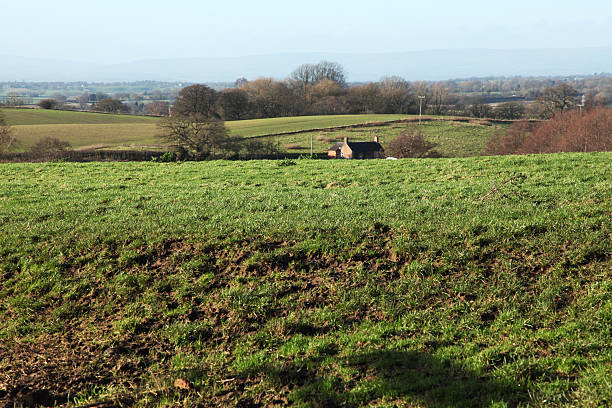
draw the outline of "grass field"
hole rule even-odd
[[[320,132],[307,132],[269,138],[274,142],[278,144],[281,149],[306,154],[310,152],[311,138],[313,145],[313,153],[324,152],[337,141],[342,141],[345,136],[349,136],[352,141],[372,141],[375,134],[379,137],[380,143],[385,146],[402,132],[411,132],[418,129],[422,130],[425,139],[436,144],[434,149],[446,157],[466,157],[480,155],[493,135],[498,131],[503,131],[508,125],[469,123],[449,120],[425,122],[421,125],[414,123],[397,123],[384,126],[366,127]]]
[[[281,161],[152,163],[0,164],[0,404],[25,401],[82,405],[106,400],[122,406],[402,406],[423,407],[608,406],[612,401],[612,285],[611,276],[612,228],[612,153],[386,161]]]
[[[21,150],[26,150],[44,137],[52,137],[69,142],[73,148],[119,148],[140,149],[162,148],[156,125],[158,118],[124,115],[115,115],[62,111],[22,109],[6,109],[5,113],[9,123],[14,126],[15,134],[19,141]],[[226,122],[231,134],[238,137],[255,137],[286,132],[305,131],[304,133],[270,137],[273,143],[277,144],[281,150],[306,154],[310,152],[310,140],[313,139],[313,153],[324,153],[335,140],[341,140],[345,134],[356,140],[371,140],[374,133],[379,134],[383,147],[400,132],[416,128],[416,124],[394,124],[386,126],[319,132],[306,132],[310,129],[316,129],[374,122],[390,121],[410,117],[406,115],[339,115],[332,116],[297,117],[249,120]],[[438,144],[437,150],[445,156],[458,157],[478,155],[496,130],[500,129],[503,125],[485,125],[474,123],[462,123],[450,121],[424,122],[422,127],[425,138]]]
[[[128,115],[118,115],[78,112],[30,109],[4,109],[8,124],[14,126],[15,135],[20,141],[21,149],[27,149],[41,139],[48,136],[55,137],[70,143],[73,148],[81,148],[94,146],[119,147],[134,147],[140,145],[150,146],[155,144],[160,145],[160,140],[155,136],[159,133],[156,124],[159,118]],[[231,134],[238,137],[250,137],[271,134],[364,123],[370,122],[394,120],[406,117],[406,115],[339,115],[335,116],[325,116],[278,118],[226,122]]]

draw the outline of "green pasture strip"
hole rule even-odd
[[[280,133],[332,127],[362,124],[369,122],[375,122],[390,121],[414,117],[414,115],[384,114],[365,114],[361,115],[339,115],[305,116],[262,119],[245,120],[226,122],[233,136],[249,137],[267,135]]]
[[[0,381],[0,402],[26,389],[47,389],[53,402],[85,405],[107,401],[126,406],[403,406],[426,407],[607,406],[612,400],[612,279],[612,153],[591,153],[419,160],[194,162],[172,163],[45,163],[0,165]]]
[[[2,109],[3,112],[9,125],[35,125],[58,124],[117,124],[136,123],[151,124],[156,122],[159,118],[133,115],[123,115],[83,112],[35,109]]]
[[[106,146],[110,147],[121,145],[125,146],[132,145],[136,149],[144,145],[160,145],[163,141],[157,137],[159,131],[155,123],[110,123],[108,124],[57,124],[35,125],[18,125],[13,127],[18,143],[17,147],[21,150],[26,150],[45,137],[53,137],[70,143],[72,148],[79,148],[91,146]]]

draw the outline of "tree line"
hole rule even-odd
[[[58,94],[40,101],[39,106],[45,109],[62,109],[77,104],[79,109],[115,113],[147,114],[161,116],[169,114],[173,102],[180,101],[179,94],[194,89],[200,89],[217,117],[224,120],[233,120],[308,115],[378,113],[415,114],[422,110],[423,114],[468,116],[481,118],[518,119],[525,117],[536,118],[550,118],[558,108],[557,98],[567,98],[561,103],[576,106],[580,104],[580,96],[584,94],[589,104],[604,106],[612,94],[612,78],[604,75],[563,80],[551,78],[490,78],[428,82],[422,81],[410,82],[398,76],[385,77],[375,82],[352,84],[348,82],[344,68],[339,63],[323,61],[317,64],[303,64],[296,68],[286,79],[262,78],[249,81],[243,78],[236,80],[233,87],[218,91],[205,84],[190,85],[180,90],[147,91],[145,95],[123,92],[111,95],[104,93],[83,93],[71,102],[64,96]],[[16,105],[19,101],[8,98],[7,104]]]

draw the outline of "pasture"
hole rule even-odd
[[[15,134],[19,141],[21,149],[26,149],[45,137],[53,137],[69,142],[73,148],[134,148],[143,147],[150,148],[152,144],[160,147],[161,140],[156,137],[159,132],[156,126],[158,118],[141,116],[31,109],[3,109],[9,125],[14,126]],[[231,135],[238,137],[251,137],[277,133],[298,131],[371,122],[396,120],[407,117],[405,115],[340,115],[336,116],[324,116],[277,118],[235,121],[226,123]]]
[[[310,144],[312,139],[313,152],[326,152],[328,148],[336,142],[342,141],[345,135],[355,141],[372,141],[376,134],[379,138],[380,142],[384,147],[401,133],[412,132],[420,129],[425,140],[432,142],[437,145],[434,149],[445,157],[467,157],[480,155],[493,135],[504,130],[509,125],[503,124],[497,124],[473,122],[459,122],[449,118],[444,120],[425,121],[420,125],[414,122],[404,123],[393,123],[382,126],[362,127],[328,131],[306,132],[288,135],[275,136],[268,138],[284,150],[306,154],[310,153]]]
[[[383,161],[284,161],[145,163],[42,163],[0,164],[0,403],[29,400],[80,405],[108,402],[123,406],[401,406],[426,407],[607,406],[612,400],[612,313],[611,259],[612,245],[612,153]]]
[[[44,137],[52,137],[69,142],[74,149],[110,148],[115,149],[164,149],[162,142],[157,136],[159,132],[156,125],[158,118],[151,117],[48,110],[18,109],[4,109],[9,124],[13,125],[21,150],[26,150]],[[354,140],[372,140],[374,133],[378,134],[383,147],[401,132],[417,129],[416,123],[399,123],[363,128],[359,124],[416,118],[409,115],[339,115],[329,116],[295,117],[248,120],[225,122],[231,134],[236,137],[257,138],[267,135],[291,132],[304,132],[268,137],[281,151],[309,154],[311,139],[313,143],[313,153],[323,153],[336,141],[340,141],[346,134]],[[421,128],[426,139],[437,144],[436,150],[446,157],[462,157],[478,155],[495,132],[503,129],[506,125],[474,122],[468,123],[454,121],[452,117],[441,120],[423,123]],[[308,132],[310,129],[357,125],[353,128],[349,129]]]

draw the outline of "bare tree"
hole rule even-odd
[[[329,80],[335,82],[344,88],[346,85],[346,75],[343,67],[339,63],[326,61],[322,61],[317,64],[303,64],[301,65],[293,71],[290,78],[299,83],[303,86],[312,85],[324,80]]]
[[[578,103],[578,91],[570,85],[566,83],[562,83],[558,85],[546,88],[537,99],[536,104],[542,117],[548,119],[552,117],[557,113],[576,107]]]
[[[169,103],[166,101],[153,101],[145,106],[145,110],[147,114],[161,116],[168,116],[169,112]]]
[[[223,121],[209,118],[202,114],[198,113],[191,115],[166,117],[161,120],[158,125],[161,131],[161,137],[174,145],[182,152],[191,158],[200,159],[204,159],[213,155],[218,151],[227,148],[230,140],[228,132]]]
[[[416,99],[414,96],[409,82],[399,76],[384,77],[379,83],[380,96],[381,102],[381,111],[385,113],[407,113],[414,109],[416,104]]]
[[[429,94],[428,101],[431,111],[432,115],[441,115],[445,112],[446,108],[447,101],[450,93],[449,89],[444,84],[440,83],[435,83],[431,88]]]

